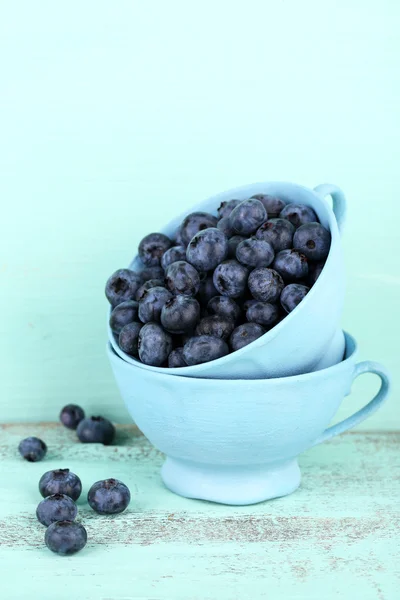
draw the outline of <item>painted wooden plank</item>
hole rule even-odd
[[[159,477],[163,456],[154,449],[134,426],[119,426],[117,446],[82,445],[76,442],[75,434],[54,424],[0,426],[0,552],[1,596],[8,599],[26,598],[26,589],[34,599],[59,598],[118,600],[135,599],[158,600],[305,599],[362,598],[368,600],[396,600],[400,584],[400,433],[351,433],[306,453],[300,460],[303,476],[301,488],[292,496],[250,507],[230,507],[179,498],[165,489]],[[35,520],[35,508],[40,499],[36,484],[43,471],[57,467],[69,467],[81,476],[84,486],[83,498],[79,502],[80,518],[87,528],[89,539],[87,547],[77,556],[62,559],[50,553],[43,545],[44,528]],[[95,515],[85,502],[86,491],[95,480],[111,476],[119,477],[130,486],[133,499],[128,511],[116,517],[106,518]],[[19,458],[16,448],[20,438],[33,434],[42,437],[49,446],[48,456],[42,463],[30,464]]]

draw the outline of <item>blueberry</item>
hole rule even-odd
[[[161,323],[165,329],[171,333],[180,334],[193,330],[200,318],[200,306],[197,300],[187,296],[180,295],[172,297],[163,307],[161,313]]]
[[[230,237],[228,241],[228,257],[231,258],[236,258],[236,250],[238,245],[243,241],[247,239],[246,237],[238,235],[233,235],[235,236]]]
[[[291,222],[294,226],[296,228],[306,223],[313,222],[318,222],[318,218],[314,210],[306,205],[290,203],[291,204],[287,204],[280,214],[280,218],[286,219]]]
[[[218,221],[217,228],[221,231],[229,238],[234,235],[235,232],[233,230],[231,226],[229,217],[223,217]]]
[[[36,437],[29,437],[22,440],[19,444],[18,448],[19,452],[23,458],[29,462],[37,462],[42,460],[46,454],[47,450],[46,444],[40,439]]]
[[[255,298],[249,298],[243,302],[243,310],[246,314],[250,307],[258,303],[260,301],[253,299]]]
[[[276,255],[273,267],[281,275],[285,282],[291,282],[300,280],[307,277],[308,273],[308,262],[306,257],[302,253],[295,249],[288,249],[280,252]]]
[[[308,286],[312,287],[315,283],[319,277],[322,271],[325,264],[325,262],[318,262],[316,263],[310,263],[309,266],[309,274],[308,272],[307,282]]]
[[[207,308],[209,312],[231,320],[231,321],[236,322],[239,317],[241,312],[240,308],[235,301],[231,298],[224,296],[214,296],[208,303]]]
[[[44,498],[56,494],[64,494],[76,501],[80,496],[82,489],[81,481],[79,477],[68,469],[58,469],[56,470],[49,471],[43,474],[39,482],[39,489],[40,493]]]
[[[112,443],[115,435],[115,427],[109,420],[100,416],[92,416],[82,420],[78,425],[77,432],[78,439],[83,443],[101,443],[105,445],[108,445]]]
[[[187,366],[184,359],[183,354],[183,347],[178,347],[173,350],[170,354],[168,358],[168,367],[171,368],[176,368],[185,367]]]
[[[116,479],[112,478],[100,481],[93,484],[90,489],[87,496],[88,502],[92,509],[99,514],[105,515],[112,514],[117,514],[122,512],[126,509],[130,502],[131,496],[128,487],[123,483]]]
[[[244,265],[250,267],[266,267],[270,265],[274,259],[275,254],[272,245],[266,241],[254,238],[251,238],[241,242],[237,247],[236,254],[237,260]]]
[[[170,248],[166,251],[162,257],[161,261],[161,265],[164,270],[166,270],[168,266],[174,262],[182,260],[186,260],[186,249],[184,245],[180,246],[174,246]]]
[[[150,280],[163,280],[164,278],[164,272],[163,268],[159,265],[155,266],[153,266],[145,268],[140,272],[141,281],[141,285],[142,284]]]
[[[229,201],[223,201],[220,205],[218,209],[218,214],[221,219],[229,217],[234,208],[239,205],[242,201],[243,200],[233,199]]]
[[[138,357],[138,345],[139,333],[144,324],[136,322],[133,322],[123,327],[119,335],[118,344],[122,351],[134,357]]]
[[[218,265],[215,270],[213,276],[213,280],[215,287],[221,295],[236,298],[241,296],[245,291],[249,272],[248,269],[235,260],[229,259]]]
[[[172,241],[165,235],[161,233],[151,233],[144,237],[140,243],[138,249],[138,253],[143,263],[147,266],[156,266],[160,265],[162,256],[172,245]]]
[[[257,301],[248,308],[246,312],[246,317],[249,322],[257,323],[261,325],[266,328],[270,328],[278,322],[279,318],[279,311],[278,307],[274,304],[261,302]]]
[[[139,302],[144,298],[146,291],[152,288],[157,287],[165,287],[164,282],[164,277],[161,279],[151,279],[143,283],[140,287],[136,293],[136,301]]]
[[[78,513],[75,502],[67,495],[58,493],[48,496],[42,500],[37,507],[36,512],[37,519],[44,525],[47,526],[56,521],[61,521],[66,520],[73,521]]]
[[[294,235],[293,242],[294,247],[304,254],[308,260],[315,261],[325,260],[329,253],[331,241],[331,233],[319,223],[314,222],[312,223],[308,223],[299,227]]]
[[[244,201],[234,208],[229,217],[232,229],[237,233],[241,235],[249,235],[255,232],[268,217],[267,213],[263,205],[259,200],[254,199],[250,199]]]
[[[194,296],[198,293],[200,285],[200,277],[198,271],[191,265],[187,262],[183,261],[178,261],[171,264],[167,269],[165,279],[166,286],[170,292],[176,295],[181,294],[189,296]]]
[[[223,232],[216,228],[210,228],[199,232],[191,240],[187,248],[186,255],[187,261],[191,264],[199,271],[207,271],[214,270],[217,265],[227,257],[228,249],[228,239]]]
[[[277,302],[284,287],[284,282],[280,274],[273,269],[265,268],[257,268],[251,272],[248,281],[249,289],[254,299],[264,302],[268,302],[273,303]]]
[[[199,289],[198,296],[197,295],[199,301],[203,306],[207,306],[208,302],[214,297],[218,295],[218,291],[215,288],[212,275],[205,277],[205,279],[201,280]]]
[[[85,416],[83,409],[77,405],[73,404],[69,404],[64,406],[60,413],[60,420],[63,425],[68,428],[74,430],[76,429],[79,423]]]
[[[138,345],[139,351],[139,359],[145,364],[158,367],[163,366],[172,350],[173,345],[171,336],[159,325],[155,323],[147,323],[141,330],[139,336],[139,341]]]
[[[218,337],[226,341],[231,334],[234,328],[234,322],[230,319],[223,316],[214,314],[203,318],[198,325],[195,332],[196,336],[200,336],[205,335]]]
[[[285,287],[281,295],[280,301],[282,306],[287,313],[289,313],[294,310],[297,306],[303,299],[309,291],[309,288],[303,285],[298,284],[294,283],[295,284],[290,284]]]
[[[236,328],[231,335],[230,340],[230,344],[233,351],[236,351],[251,343],[260,337],[265,334],[265,330],[260,324],[248,322],[241,325]]]
[[[183,354],[186,364],[190,366],[208,362],[223,357],[229,353],[229,348],[225,341],[218,337],[206,335],[199,335],[201,336],[192,337],[185,345],[183,349]]]
[[[285,202],[277,197],[266,194],[256,194],[251,197],[260,201],[264,206],[266,210],[269,217],[271,218],[279,216],[280,212],[282,211],[286,204]]]
[[[184,245],[188,245],[191,240],[198,232],[209,228],[213,228],[217,226],[218,219],[214,216],[208,213],[202,212],[195,212],[188,215],[183,221],[180,228],[180,234]]]
[[[119,334],[123,327],[128,324],[138,319],[138,311],[139,303],[133,300],[129,300],[121,303],[114,308],[110,316],[109,322],[111,330],[116,334]]]
[[[264,222],[257,231],[255,236],[257,239],[261,239],[270,243],[276,253],[280,252],[282,250],[292,248],[293,238],[295,227],[287,219],[275,218]]]
[[[161,311],[166,302],[172,298],[171,292],[164,287],[159,286],[157,287],[151,288],[144,293],[143,297],[139,303],[139,310],[138,312],[140,320],[144,323],[153,322],[160,322]]]
[[[106,284],[105,293],[108,300],[113,307],[127,300],[134,300],[136,293],[142,282],[141,277],[139,274],[129,269],[119,269],[109,278]]]
[[[82,524],[71,521],[65,520],[52,523],[47,529],[45,533],[45,544],[50,550],[60,555],[71,555],[83,549],[87,541],[87,533]]]
[[[174,246],[181,246],[186,247],[187,244],[184,243],[182,237],[180,227],[179,227],[176,232],[174,236],[173,235],[173,240]]]

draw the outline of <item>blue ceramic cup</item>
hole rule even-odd
[[[121,394],[134,421],[154,446],[166,454],[166,461],[162,469],[162,480],[170,490],[185,497],[202,499],[234,505],[246,505],[289,494],[300,485],[300,473],[297,458],[300,453],[353,427],[374,413],[387,397],[389,390],[389,378],[383,366],[371,361],[356,363],[356,341],[346,333],[346,352],[344,360],[333,366],[316,372],[288,377],[264,380],[223,380],[199,379],[156,373],[126,363],[108,346],[108,355]],[[352,382],[362,373],[375,373],[381,380],[381,389],[362,409],[338,424],[328,427],[344,398],[350,393]]]
[[[268,193],[279,197],[288,202],[302,203],[312,207],[316,212],[322,224],[330,230],[332,238],[330,252],[323,270],[315,285],[294,311],[259,339],[239,350],[219,359],[202,364],[176,369],[167,369],[145,365],[122,351],[119,347],[109,326],[108,331],[109,339],[116,353],[127,362],[149,371],[196,378],[234,379],[283,377],[314,371],[323,355],[327,353],[339,328],[344,302],[345,280],[340,231],[344,223],[346,208],[345,198],[341,190],[333,185],[325,184],[312,190],[292,183],[272,182],[264,182],[236,188],[212,197],[193,207],[160,230],[168,235],[173,236],[185,215],[197,210],[215,213],[221,202],[232,198],[245,199],[257,193]],[[140,262],[137,257],[130,266],[135,270],[141,270]],[[326,199],[327,195],[332,197],[332,209]]]

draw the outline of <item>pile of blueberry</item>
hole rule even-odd
[[[44,498],[37,507],[36,514],[38,521],[47,527],[45,535],[45,545],[54,552],[61,555],[71,555],[82,549],[87,543],[87,533],[85,528],[82,524],[75,521],[78,513],[76,502],[82,493],[82,484],[80,478],[68,469],[56,469],[43,474],[39,482],[39,492]],[[63,408],[60,415],[61,422],[70,429],[77,429],[79,439],[84,442],[100,442],[104,444],[111,443],[115,433],[114,426],[108,421],[100,417],[93,417],[85,419],[83,410],[79,406],[70,404]],[[100,515],[113,515],[123,512],[130,503],[130,492],[127,486],[117,479],[111,478],[94,483],[88,492],[87,499],[91,508]],[[19,452],[28,462],[36,462],[43,459],[47,451],[47,446],[42,440],[36,437],[29,437],[21,441],[19,445]]]
[[[128,269],[119,269],[107,280],[105,294],[112,307],[110,326],[121,350],[148,365],[163,367],[185,367],[217,359],[254,341],[276,325],[302,301],[319,276],[329,252],[331,241],[330,232],[321,225],[313,209],[304,205],[285,202],[279,198],[264,194],[258,194],[246,201],[234,200],[222,202],[218,210],[218,217],[204,212],[194,212],[185,217],[173,240],[161,233],[148,234],[139,244],[138,253],[144,268],[138,272]]]

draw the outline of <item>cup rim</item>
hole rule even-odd
[[[145,364],[136,358],[129,355],[119,348],[117,340],[109,324],[110,317],[113,307],[109,305],[107,315],[107,325],[108,339],[116,354],[127,363],[152,372],[162,374],[174,374],[179,375],[182,369],[188,370],[192,373],[203,372],[206,364],[212,364],[216,369],[232,360],[232,354],[238,359],[247,352],[250,348],[255,349],[272,341],[281,331],[282,327],[290,326],[290,322],[300,310],[304,310],[303,301],[282,320],[259,338],[235,352],[209,362],[195,365],[177,368],[159,367]],[[330,250],[324,266],[319,277],[308,293],[305,299],[308,305],[307,299],[315,295],[315,287],[321,288],[321,284],[326,278],[327,265],[332,262],[332,247],[334,241],[340,240],[340,235],[335,215],[329,204],[312,189],[302,185],[285,181],[268,181],[266,182],[257,182],[236,187],[214,195],[202,200],[191,207],[190,212],[194,212],[201,209],[206,202],[215,199],[216,203],[224,196],[239,193],[252,186],[289,186],[303,190],[317,197],[321,202],[327,211],[330,232],[332,237]],[[159,229],[162,232],[174,222],[180,222],[186,211]],[[138,255],[128,264],[130,269]]]
[[[331,374],[343,367],[341,366],[353,360],[358,351],[358,346],[354,337],[344,329],[343,331],[345,338],[345,357],[338,363],[317,371],[282,377],[259,379],[222,379],[202,378],[179,375],[169,373],[172,369],[165,368],[165,372],[151,372],[154,379],[161,379],[168,376],[177,380],[177,385],[181,384],[188,381],[203,386],[212,385],[210,386],[243,385],[248,385],[250,381],[252,385],[259,383],[261,385],[278,385],[284,382],[301,382],[320,377],[325,377],[328,372]],[[107,341],[106,348],[110,361],[116,359],[122,363],[127,368],[137,369],[136,364],[128,363],[121,358],[115,351],[109,341]],[[175,371],[179,370],[178,367]]]

